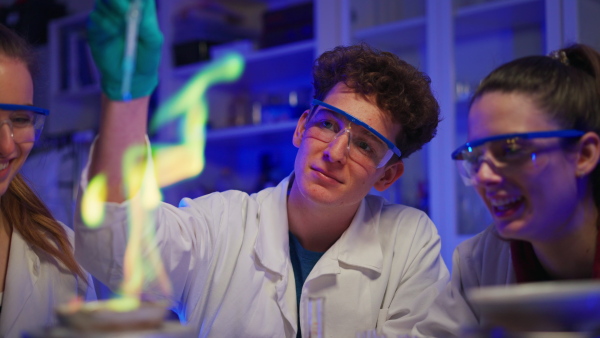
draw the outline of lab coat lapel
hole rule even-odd
[[[370,195],[363,199],[355,216],[349,228],[341,237],[336,244],[339,244],[338,251],[338,259],[348,265],[372,270],[380,274],[383,269],[383,252],[379,236],[379,229],[381,205],[371,205],[374,203],[382,204],[380,200],[370,198]]]
[[[288,237],[288,229],[287,208],[286,204],[288,179],[284,179],[278,186],[273,189],[264,190],[258,193],[257,199],[259,207],[259,222],[257,238],[254,247],[257,256],[263,266],[283,277],[287,275],[286,271],[288,266],[289,248]],[[287,255],[282,255],[282,253],[288,253]]]
[[[39,258],[16,230],[13,230],[11,241],[3,302],[3,310],[0,316],[0,336],[4,336],[8,334],[13,326],[19,319],[21,311],[30,297],[33,291],[38,279],[40,268],[40,263]]]
[[[373,212],[367,196],[367,198],[363,199],[352,222],[349,227],[338,240],[324,255],[314,268],[307,280],[310,280],[321,275],[330,274],[339,274],[341,270],[338,262],[342,262],[350,266],[372,270],[379,274],[383,271],[383,253],[378,233],[379,213]]]
[[[259,206],[259,224],[257,237],[254,248],[257,258],[262,266],[280,276],[279,280],[275,282],[277,297],[277,302],[283,315],[289,323],[291,327],[296,328],[296,322],[297,314],[295,292],[295,283],[289,257],[289,241],[288,232],[289,230],[287,212],[287,193],[290,176],[282,181],[279,185],[272,189],[264,190],[258,193],[257,199]]]

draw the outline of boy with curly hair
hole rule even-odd
[[[354,337],[356,333],[372,330],[392,336],[411,331],[413,324],[423,318],[438,289],[448,281],[448,271],[440,255],[440,239],[434,225],[425,213],[414,208],[390,203],[378,196],[369,195],[370,189],[386,190],[404,173],[403,160],[434,137],[439,120],[439,107],[431,92],[429,77],[393,54],[372,49],[367,44],[336,48],[320,56],[313,65],[314,97],[311,108],[301,115],[291,141],[298,149],[293,172],[276,186],[253,194],[237,191],[218,192],[193,199],[183,199],[178,208],[162,203],[156,211],[155,229],[160,253],[173,285],[172,308],[203,337],[284,337],[307,336],[311,328],[306,311],[309,301],[315,298],[322,299],[322,324],[327,336]],[[143,145],[146,141],[146,118],[151,87],[127,103],[105,92],[101,127],[91,158],[87,179],[101,172],[107,174],[110,188],[107,206],[110,219],[98,229],[91,230],[79,225],[77,232],[77,249],[83,266],[113,288],[120,281],[114,260],[125,247],[127,202],[120,189],[122,151],[132,145]],[[148,36],[153,30],[140,30],[140,42],[158,40]],[[137,50],[138,59],[150,56],[149,47]],[[95,57],[101,69],[112,66],[101,58]],[[103,6],[122,0],[99,1]],[[92,252],[101,255],[90,259]],[[154,53],[159,53],[160,43]]]

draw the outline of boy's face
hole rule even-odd
[[[373,164],[358,160],[349,156],[348,137],[352,137],[350,128],[350,133],[342,133],[330,142],[326,142],[310,136],[306,131],[306,124],[309,113],[307,110],[300,118],[293,139],[294,145],[299,148],[294,167],[295,179],[292,194],[299,193],[303,199],[312,203],[334,206],[345,206],[358,205],[374,186],[377,190],[385,190],[403,174],[403,163],[399,161],[378,169]],[[366,123],[389,140],[395,140],[397,133],[401,130],[399,125],[391,123],[389,118],[369,99],[355,93],[342,83],[338,83],[331,91],[323,101],[328,104],[340,109]]]

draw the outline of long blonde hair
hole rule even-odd
[[[66,232],[62,225],[55,220],[49,210],[46,206],[27,184],[21,175],[17,174],[10,183],[6,192],[0,199],[0,210],[9,225],[18,231],[25,241],[36,248],[40,249],[51,257],[63,263],[73,274],[77,274],[85,280],[86,278],[85,274],[74,258],[73,249]]]
[[[27,243],[35,248],[39,249],[50,257],[63,263],[74,275],[78,275],[87,281],[86,275],[74,258],[73,249],[66,232],[62,225],[54,219],[51,213],[42,201],[26,183],[21,175],[17,174],[10,183],[5,193],[0,199],[0,211],[12,230],[18,231]],[[27,65],[30,73],[34,72],[32,51],[27,42],[9,29],[0,24],[0,55],[20,61]]]

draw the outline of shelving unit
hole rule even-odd
[[[232,83],[215,85],[208,92],[208,102],[210,113],[206,147],[207,164],[202,174],[197,178],[185,184],[190,185],[196,184],[207,191],[235,188],[251,192],[259,190],[266,169],[279,180],[292,172],[295,153],[295,148],[292,144],[292,135],[296,125],[296,120],[301,110],[309,104],[311,85],[311,69],[315,54],[315,40],[305,40],[263,49],[245,50],[240,52],[244,59],[245,69],[240,79]],[[170,97],[198,72],[202,71],[210,61],[178,67],[172,67],[170,44],[173,39],[174,29],[165,24],[172,21],[171,14],[177,12],[177,4],[169,1],[160,1],[159,21],[162,25],[165,38],[159,95],[161,99]],[[186,188],[175,186],[171,195],[168,190],[165,194],[167,199],[178,200]],[[280,168],[260,168],[265,157],[269,157]],[[297,95],[298,105],[285,112],[286,106],[292,94]],[[265,114],[261,119],[257,119],[256,110],[263,108],[263,113],[270,104],[274,115]],[[266,9],[272,9],[276,5],[263,0]],[[241,118],[233,112],[245,111]],[[286,5],[298,3],[303,1],[288,1]],[[220,183],[224,181],[232,182],[230,186]],[[230,177],[231,172],[235,173],[236,180]],[[274,122],[268,124],[269,115]],[[226,46],[221,45],[221,50],[227,50]],[[235,52],[235,42],[231,47]]]
[[[401,50],[404,48],[424,45],[426,38],[426,18],[422,16],[399,21],[356,30],[353,34],[353,40],[356,42],[363,41],[387,51]]]
[[[229,146],[243,141],[245,146],[251,145],[254,146],[262,144],[272,140],[276,140],[283,136],[291,136],[296,126],[296,121],[289,121],[280,123],[255,126],[246,126],[226,128],[219,130],[215,130],[209,131],[207,138],[207,142],[222,142],[223,145]]]
[[[496,34],[499,32],[507,30],[512,31],[525,27],[543,24],[545,19],[544,10],[544,1],[536,0],[506,0],[500,1],[496,0],[494,1],[484,2],[474,5],[457,8],[455,15],[455,33],[457,40],[480,35]]]
[[[76,130],[93,129],[98,122],[100,96],[99,75],[91,57],[85,35],[86,20],[88,13],[82,13],[67,17],[52,21],[49,26],[50,88],[49,103],[53,118],[48,119],[45,129],[46,134],[57,134],[66,133]]]
[[[208,91],[211,127],[207,134],[206,169],[199,178],[185,182],[173,188],[173,195],[166,200],[175,203],[182,194],[194,195],[216,189],[235,188],[254,191],[260,188],[261,160],[269,156],[278,167],[276,175],[286,176],[292,170],[295,152],[291,139],[295,124],[294,117],[275,124],[250,124],[232,127],[227,113],[233,105],[249,106],[271,94],[282,96],[311,85],[310,73],[313,61],[319,52],[346,43],[366,42],[377,48],[393,52],[431,76],[433,89],[440,103],[443,120],[433,141],[406,161],[405,175],[384,195],[391,200],[424,208],[436,224],[442,238],[444,257],[449,266],[454,246],[488,224],[487,212],[470,189],[464,189],[449,155],[454,148],[466,140],[466,118],[469,94],[486,74],[497,66],[515,58],[531,54],[544,54],[570,42],[581,41],[600,48],[600,39],[597,35],[600,13],[600,3],[596,0],[394,0],[388,4],[400,12],[396,15],[382,15],[384,1],[338,0],[313,0],[315,11],[315,39],[297,42],[261,50],[243,51],[247,68],[238,82],[216,86]],[[177,4],[182,1],[158,0],[159,18],[165,39],[157,101],[162,102],[170,97],[208,63],[173,67],[171,48],[175,32],[170,23]],[[97,87],[73,92],[56,90],[60,85],[53,82],[52,110],[71,111],[91,111],[99,107],[90,97],[99,97]],[[54,55],[64,37],[61,32],[83,18],[77,17],[55,22],[51,30]],[[265,8],[290,5],[299,1],[261,0]],[[309,104],[309,98],[299,99],[300,104]],[[356,17],[372,14],[372,18]],[[371,8],[356,6],[381,6]],[[375,18],[384,18],[380,23]]]
[[[244,56],[247,69],[240,80],[236,81],[235,85],[242,86],[252,84],[262,84],[285,80],[287,78],[310,78],[310,73],[308,76],[296,68],[287,69],[288,65],[295,65],[299,64],[306,65],[312,63],[314,56],[314,41],[304,41],[282,46],[273,47],[262,50],[258,50]],[[173,68],[171,76],[177,79],[185,81],[205,66],[206,62],[189,65]],[[265,69],[269,69],[269,72],[264,72]]]

